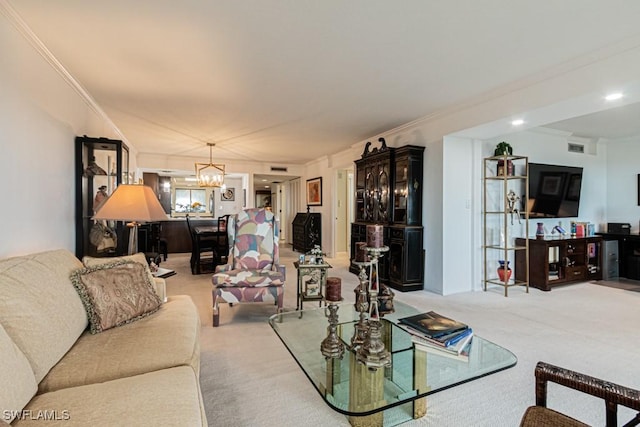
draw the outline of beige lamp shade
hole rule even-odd
[[[164,210],[153,191],[150,187],[143,185],[129,185],[123,184],[118,186],[111,196],[99,207],[93,218],[96,220],[110,220],[144,222],[149,222],[166,220],[167,216]]]

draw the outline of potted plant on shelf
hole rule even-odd
[[[497,176],[513,176],[514,172],[513,162],[509,159],[506,163],[507,167],[505,169],[505,164],[504,159],[499,159],[497,165]],[[512,148],[509,143],[503,141],[498,143],[494,151],[494,156],[503,156],[512,155]]]
[[[494,151],[494,156],[511,155],[512,155],[512,148],[509,143],[503,141],[499,143],[498,143]]]

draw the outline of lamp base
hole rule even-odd
[[[130,228],[129,233],[128,255],[132,255],[138,252],[138,228],[139,222],[134,221],[126,224]]]

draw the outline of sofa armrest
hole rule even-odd
[[[164,279],[160,278],[154,278],[154,287],[157,294],[160,298],[163,303],[167,302],[166,289],[166,283]]]

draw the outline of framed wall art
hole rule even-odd
[[[317,177],[306,181],[306,186],[307,206],[322,206],[322,177]]]
[[[269,191],[256,191],[255,198],[255,207],[259,208],[263,208],[270,207],[271,205],[271,192]]]
[[[222,191],[221,192],[221,200],[224,201],[235,201],[235,188],[227,188],[226,190]]]

